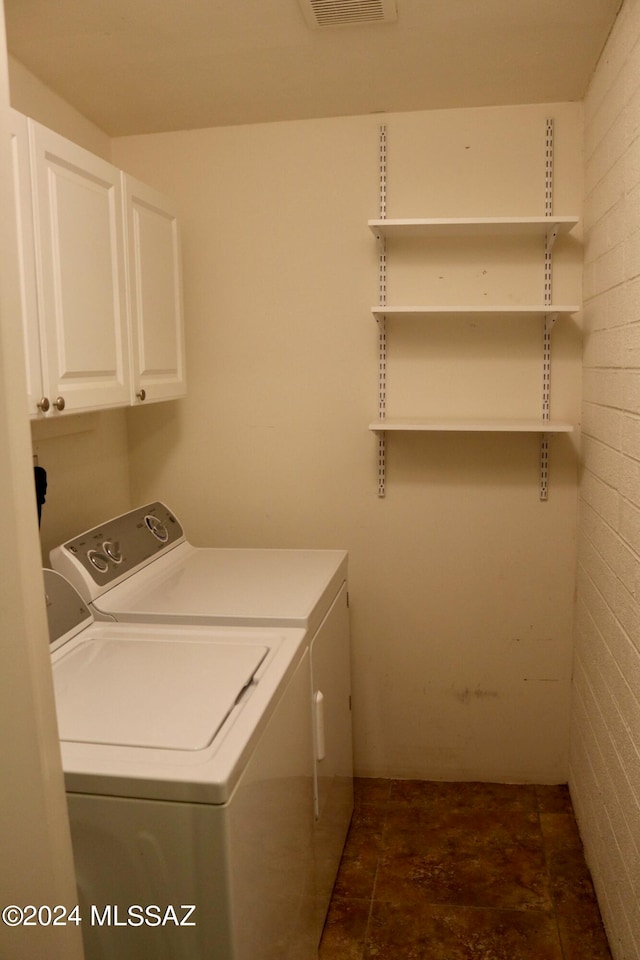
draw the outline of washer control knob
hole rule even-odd
[[[122,562],[122,552],[118,541],[105,541],[103,544],[103,549],[105,553],[114,563],[118,564]]]
[[[96,550],[93,549],[88,551],[87,556],[89,561],[96,570],[101,573],[104,573],[108,571],[109,564],[107,556]]]
[[[145,522],[148,528],[157,540],[164,543],[168,540],[169,535],[166,527],[163,522],[153,515],[147,515],[145,518]]]

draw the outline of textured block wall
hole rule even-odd
[[[626,0],[596,71],[585,102],[585,221],[583,439],[570,772],[572,795],[615,960],[640,958],[640,0]]]

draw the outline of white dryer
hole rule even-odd
[[[314,845],[316,869],[316,935],[320,938],[353,808],[353,780],[347,554],[340,550],[261,549],[197,547],[188,542],[176,515],[164,503],[153,502],[108,521],[52,550],[51,565],[71,581],[97,617],[127,622],[300,627],[307,631],[314,752]]]
[[[308,650],[303,629],[96,622],[72,586],[56,572],[44,571],[57,716],[79,892],[79,910],[87,960],[310,960],[317,956],[315,929],[313,831],[309,810],[312,794],[313,766],[309,751],[311,724],[308,707]]]

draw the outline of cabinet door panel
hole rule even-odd
[[[127,255],[129,275],[133,353],[134,403],[143,389],[147,400],[162,400],[184,396],[186,388],[184,356],[180,250],[177,220],[164,198],[150,188],[124,175],[127,240]]]
[[[10,111],[12,168],[16,209],[21,318],[23,330],[26,370],[28,411],[30,416],[36,416],[41,412],[37,406],[47,389],[42,376],[34,246],[33,218],[27,118],[13,110]]]
[[[41,323],[51,394],[64,397],[66,411],[127,404],[130,398],[129,366],[121,200],[119,172],[108,163],[30,121],[39,261],[39,283]]]

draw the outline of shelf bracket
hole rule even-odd
[[[380,420],[384,420],[386,416],[386,379],[387,357],[386,324],[386,317],[382,315],[377,318],[378,326],[378,344],[379,360],[378,383],[378,415]],[[386,155],[386,126],[381,124],[379,131],[379,219],[386,219],[387,160]],[[386,242],[384,237],[381,233],[378,237],[379,269],[379,290],[378,301],[381,308],[386,306],[387,298],[386,291],[387,279]],[[376,433],[378,448],[378,497],[382,499],[385,495],[386,465],[386,436],[383,430]]]
[[[559,233],[559,228],[557,224],[554,224],[552,228],[548,230],[545,236],[545,251],[551,253],[556,239]]]

